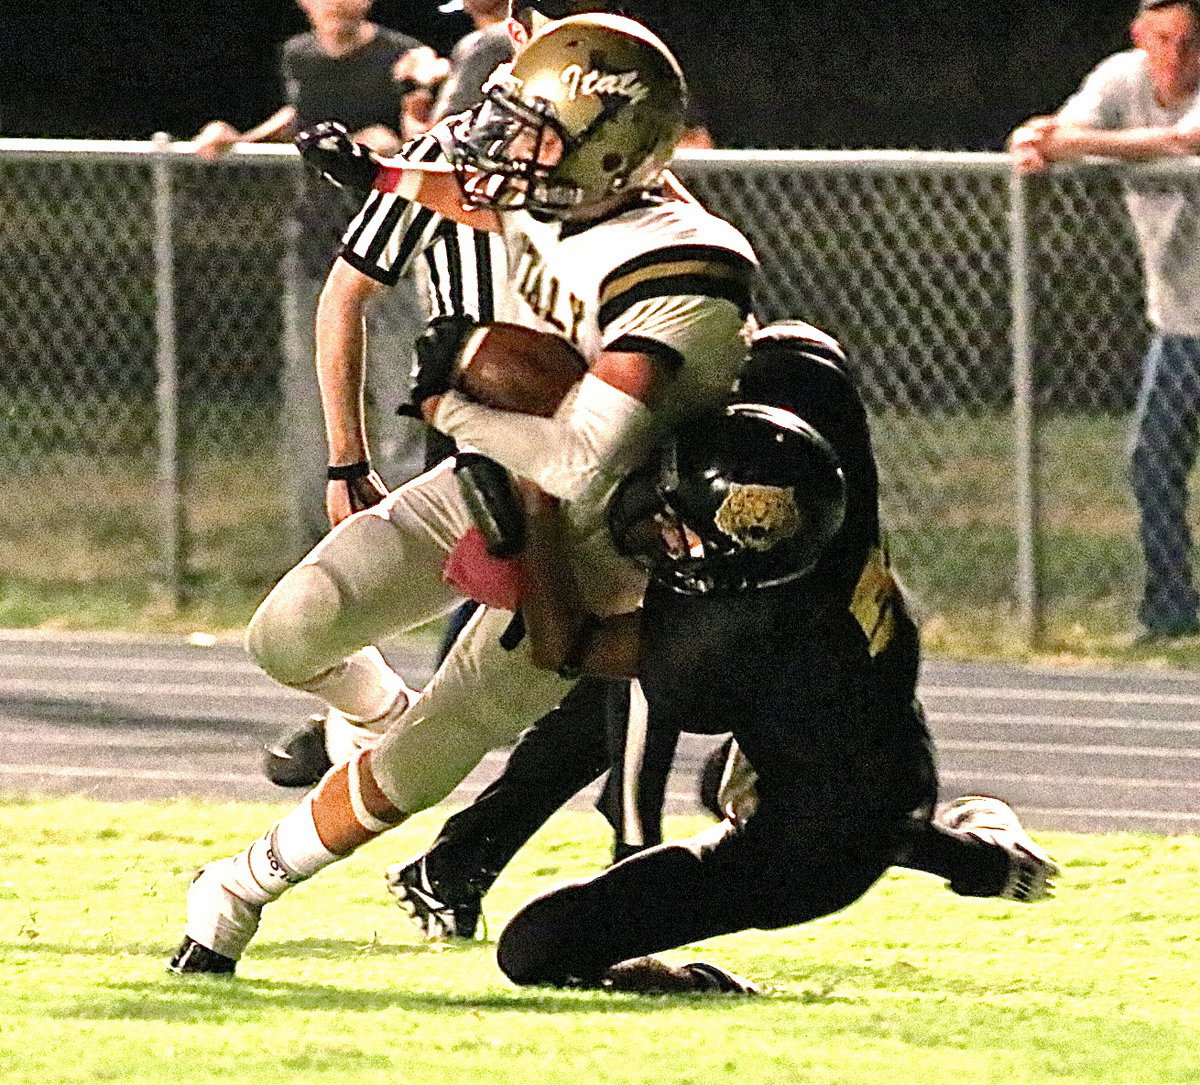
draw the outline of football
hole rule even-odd
[[[511,323],[496,322],[480,326],[467,338],[456,361],[452,381],[456,389],[479,403],[498,409],[547,417],[552,416],[567,392],[587,371],[583,355],[565,338]]]

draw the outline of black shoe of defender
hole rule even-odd
[[[699,990],[738,995],[758,995],[762,992],[752,981],[709,962],[695,961],[681,966],[696,978]]]
[[[474,939],[481,916],[481,897],[477,894],[454,901],[443,899],[441,889],[430,881],[424,855],[405,864],[396,864],[387,868],[385,875],[388,889],[427,941],[443,941],[449,939]]]
[[[265,748],[262,762],[263,772],[272,783],[281,787],[314,787],[332,766],[325,747],[325,715],[318,714],[311,717],[299,728],[282,737],[280,741]]]
[[[748,980],[709,962],[697,961],[682,965],[671,965],[651,955],[626,960],[609,968],[601,979],[600,986],[606,990],[644,994],[673,994],[712,993],[746,995],[760,995],[760,989]]]
[[[181,944],[169,961],[168,968],[171,972],[178,974],[199,974],[232,975],[236,967],[236,961],[201,945],[186,935]]]

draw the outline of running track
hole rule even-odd
[[[0,631],[0,793],[34,796],[79,793],[114,801],[192,795],[226,799],[281,799],[287,795],[260,777],[257,758],[264,743],[312,710],[312,699],[276,685],[255,669],[235,642],[200,647],[181,640]],[[1183,671],[1068,669],[929,661],[925,667],[921,693],[937,740],[944,796],[980,791],[1004,796],[1031,828],[1095,831],[1125,829],[1167,833],[1200,833],[1200,677]],[[697,768],[712,738],[685,738],[671,787],[671,810],[694,811]],[[413,685],[429,674],[429,650],[408,644],[388,653]],[[501,763],[502,754],[492,754],[451,799],[461,803],[488,781]]]

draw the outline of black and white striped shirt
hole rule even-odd
[[[465,315],[483,323],[501,319],[509,311],[505,248],[500,236],[470,229],[385,189],[386,185],[373,189],[343,236],[341,257],[365,275],[386,285],[394,285],[419,256],[423,259],[427,278],[430,316]],[[437,133],[447,122],[405,145],[395,158],[405,161],[445,161],[445,157]]]

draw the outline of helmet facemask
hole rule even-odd
[[[520,97],[510,71],[503,70],[495,74],[485,89],[485,98],[453,131],[451,157],[464,198],[469,205],[500,210],[528,209],[549,212],[567,211],[579,205],[583,195],[579,186],[555,181],[555,168],[561,162],[569,140],[556,119],[552,104],[538,97],[527,103]]]
[[[609,506],[609,527],[616,549],[665,586],[683,594],[767,588],[799,579],[813,568],[842,524],[845,511],[845,481],[835,454],[824,439],[792,413],[756,404],[738,404],[692,425],[672,437],[639,468],[622,481]]]

